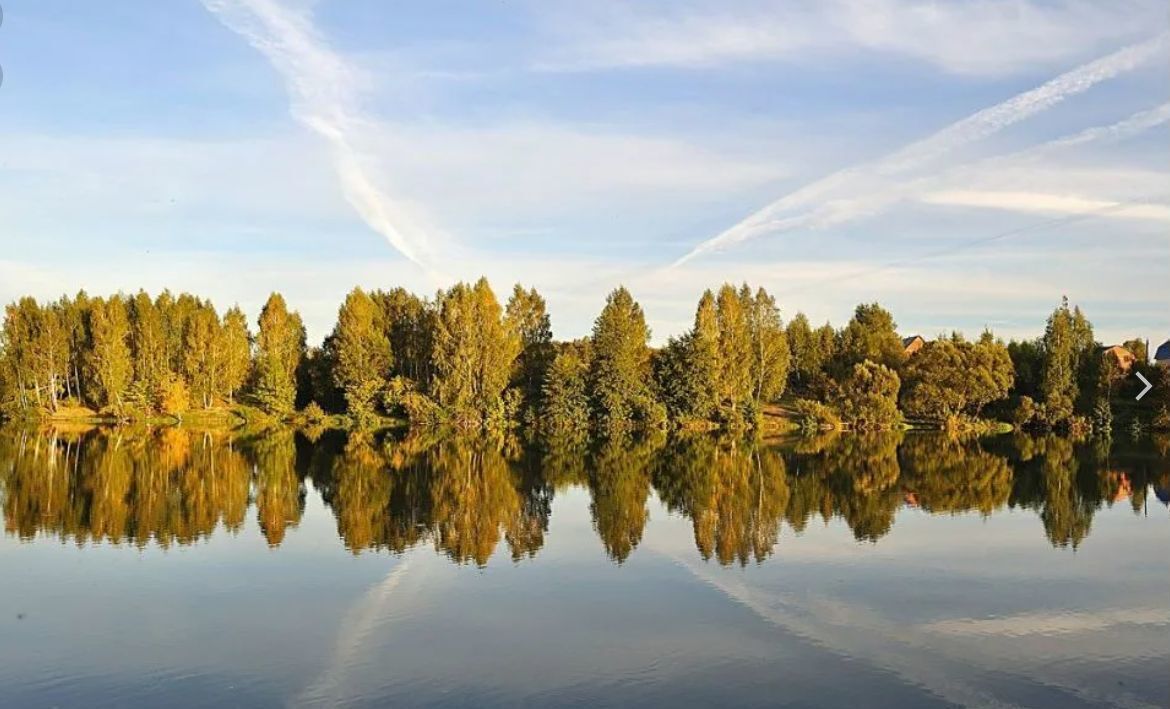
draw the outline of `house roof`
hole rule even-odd
[[[1121,345],[1100,346],[1097,350],[1103,354],[1114,351],[1119,351],[1118,354],[1123,353],[1131,357],[1135,357],[1131,350]]]
[[[1170,339],[1160,345],[1157,349],[1153,359],[1156,361],[1170,361]]]
[[[915,335],[911,336],[902,338],[902,343],[904,347],[908,346],[916,340],[922,340],[923,338],[919,335]]]

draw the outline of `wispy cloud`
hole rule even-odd
[[[1170,221],[1170,207],[1158,204],[1129,204],[1110,200],[1092,199],[1078,196],[1018,191],[1001,191],[948,190],[928,193],[921,198],[924,203],[939,205],[986,208],[1029,213],[1052,214],[1079,214],[1108,213],[1110,217],[1118,218],[1162,221]]]
[[[709,67],[732,62],[779,60],[808,63],[832,55],[861,52],[878,52],[913,58],[957,74],[996,75],[1051,66],[1081,57],[1103,42],[1130,41],[1166,20],[1165,4],[1151,0],[1105,3],[1083,1],[987,0],[959,3],[946,3],[899,0],[793,2],[751,0],[719,4],[718,9],[703,3],[672,3],[666,7],[634,9],[622,3],[590,2],[588,11],[575,4],[573,14],[548,19],[558,34],[558,46],[537,65],[541,70],[576,71],[645,66]]]
[[[288,89],[294,117],[327,141],[332,149],[333,164],[346,198],[366,223],[404,256],[441,280],[435,271],[437,234],[421,224],[409,206],[385,193],[355,145],[370,122],[360,109],[359,96],[363,81],[361,74],[328,46],[315,27],[307,10],[293,10],[272,0],[204,0],[204,5],[229,28],[238,33],[265,56],[282,77]]]
[[[805,186],[775,201],[716,236],[701,243],[675,262],[676,266],[701,255],[767,234],[839,223],[871,211],[874,207],[866,198],[875,190],[888,189],[891,181],[908,177],[962,147],[987,138],[1009,126],[1029,118],[1120,74],[1131,71],[1165,52],[1170,34],[1162,34],[1155,38],[1130,46],[1069,71],[1041,85],[954,123],[881,159],[839,171]]]

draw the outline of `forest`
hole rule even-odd
[[[213,411],[348,428],[435,427],[475,431],[517,427],[548,437],[608,436],[638,430],[746,430],[770,428],[881,430],[913,426],[975,428],[997,420],[1023,429],[1109,432],[1120,414],[1132,428],[1170,429],[1170,368],[1149,364],[1147,344],[1138,338],[1122,343],[1136,360],[1126,364],[1106,353],[1083,312],[1063,299],[1034,340],[1004,342],[988,329],[972,340],[957,331],[927,339],[903,337],[892,314],[876,303],[860,304],[844,327],[815,326],[799,311],[785,322],[777,302],[765,289],[727,284],[701,294],[691,328],[655,349],[642,307],[624,286],[609,293],[588,338],[555,342],[545,300],[536,290],[516,285],[503,305],[485,278],[473,284],[459,283],[427,299],[401,289],[350,292],[340,306],[334,328],[320,345],[309,346],[301,317],[278,292],[269,296],[253,326],[238,306],[219,312],[210,301],[191,294],[77,295],[42,304],[29,296],[6,306],[0,338],[0,418],[86,418],[110,421],[179,421]],[[1156,384],[1139,410],[1129,404],[1135,385],[1131,367]]]

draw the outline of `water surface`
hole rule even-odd
[[[13,707],[428,706],[1170,706],[1170,511],[1170,453],[1166,440],[1100,442],[1014,436],[960,440],[938,435],[831,436],[758,442],[707,437],[627,440],[588,446],[326,434],[311,438],[291,431],[225,434],[172,429],[0,432],[0,496],[5,533],[0,544],[0,704]]]

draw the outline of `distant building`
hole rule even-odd
[[[1160,345],[1157,349],[1154,356],[1154,360],[1156,364],[1166,367],[1170,367],[1170,339]]]
[[[916,354],[927,342],[920,335],[915,335],[909,337],[903,338],[902,342],[906,356]]]
[[[1135,355],[1128,349],[1120,345],[1102,347],[1100,351],[1103,358],[1108,358],[1113,360],[1121,373],[1128,373],[1132,368],[1137,359]]]

